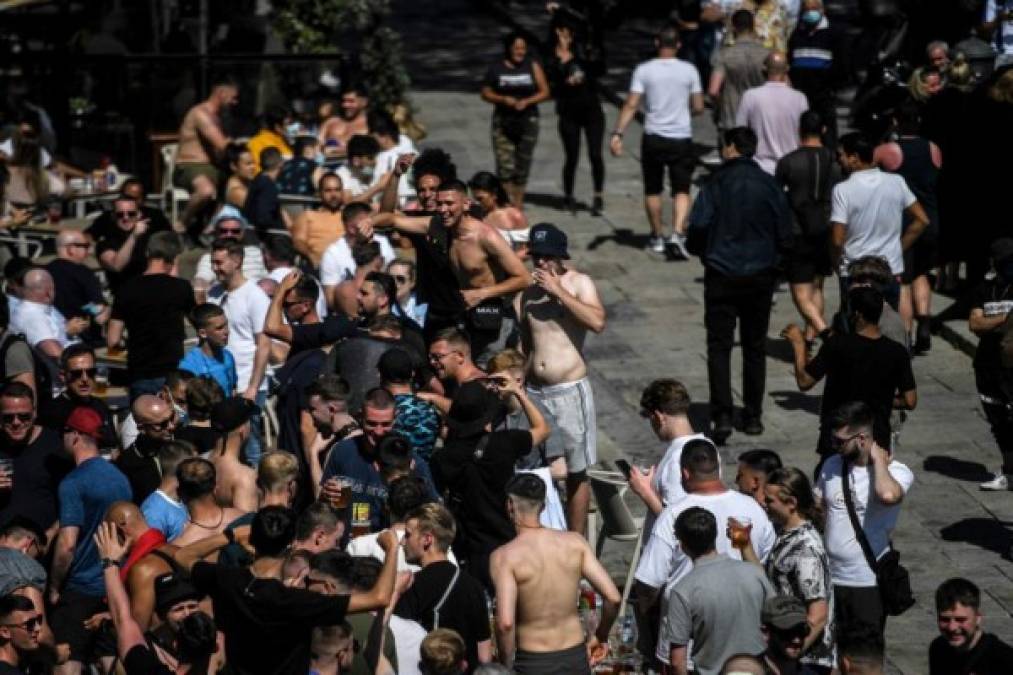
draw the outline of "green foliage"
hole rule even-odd
[[[273,27],[292,53],[307,54],[341,51],[341,35],[357,37],[358,44],[358,58],[362,68],[361,76],[369,90],[371,102],[379,107],[385,107],[404,102],[409,80],[403,61],[401,40],[395,31],[383,24],[390,13],[389,0],[274,0]]]

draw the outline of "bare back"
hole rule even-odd
[[[189,518],[183,531],[179,536],[172,540],[171,544],[180,548],[217,534],[221,534],[230,523],[247,513],[239,509],[228,507],[223,507],[221,521],[213,525],[198,525]]]
[[[215,490],[215,495],[219,504],[225,507],[234,507],[244,512],[257,510],[256,472],[251,468],[237,461],[231,456],[220,456],[212,458],[217,474],[217,482]]]
[[[510,571],[516,583],[516,635],[518,649],[531,652],[546,652],[566,649],[586,641],[577,612],[577,598],[585,556],[591,552],[579,534],[543,529],[524,530],[521,535],[495,552]]]
[[[585,377],[587,370],[582,351],[587,333],[587,327],[575,320],[562,303],[537,285],[532,285],[522,293],[519,300],[519,314],[523,328],[524,350],[528,357],[528,379],[534,385],[553,385],[574,382]],[[597,292],[590,277],[577,271],[568,269],[559,279],[565,290],[583,301],[590,301],[591,296],[597,300]]]

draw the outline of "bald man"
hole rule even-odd
[[[788,62],[785,53],[775,51],[769,54],[764,63],[767,80],[763,85],[750,89],[744,94],[736,115],[736,125],[750,127],[759,138],[754,160],[768,173],[773,176],[778,159],[799,147],[799,120],[802,113],[808,110],[808,100],[804,94],[792,88],[788,81]]]
[[[71,229],[59,230],[56,240],[56,258],[46,265],[46,269],[53,278],[55,289],[53,304],[67,319],[76,318],[93,319],[93,325],[82,338],[91,343],[99,342],[102,336],[97,326],[105,324],[109,317],[111,310],[102,293],[102,286],[96,273],[84,263],[89,254],[91,246],[89,237],[82,231]]]
[[[172,439],[177,423],[176,413],[172,405],[158,396],[146,394],[138,397],[132,405],[131,410],[138,429],[138,435],[133,443],[117,457],[116,464],[130,481],[134,502],[139,505],[161,485],[162,471],[157,459],[157,455],[164,442]]]
[[[121,578],[126,582],[131,602],[131,613],[143,631],[149,627],[155,608],[155,596],[154,579],[162,574],[174,571],[172,556],[177,547],[168,544],[160,531],[149,526],[139,508],[132,502],[120,501],[111,505],[105,516],[105,521],[113,524],[128,548],[128,555],[120,570]]]
[[[25,274],[22,295],[22,302],[17,305],[11,324],[20,332],[24,333],[28,343],[54,360],[58,360],[63,350],[73,339],[91,324],[87,319],[75,318],[68,321],[61,312],[54,307],[55,289],[53,278],[45,269],[35,268]]]
[[[248,515],[240,509],[220,506],[215,496],[217,473],[214,465],[206,459],[192,458],[181,463],[177,469],[178,495],[188,512],[188,521],[181,535],[172,541],[172,544],[181,548],[200,540],[221,533],[238,519]],[[216,554],[207,559],[216,559]]]

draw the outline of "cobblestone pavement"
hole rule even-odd
[[[707,388],[700,261],[671,261],[642,249],[647,237],[637,154],[639,129],[635,123],[626,135],[627,156],[607,159],[606,216],[593,219],[585,208],[574,217],[559,209],[562,154],[551,104],[541,106],[541,129],[529,190],[527,213],[530,222],[553,221],[569,234],[573,264],[596,278],[609,314],[609,326],[603,334],[590,337],[586,351],[597,398],[600,458],[606,466],[621,456],[646,466],[659,458],[660,444],[637,414],[640,391],[653,377],[670,376],[685,382],[695,402],[690,415],[701,424],[706,420]],[[890,671],[914,675],[927,672],[927,645],[936,634],[932,593],[941,580],[960,574],[981,586],[987,627],[1007,640],[1013,638],[1013,566],[1010,559],[1013,495],[978,491],[977,484],[998,461],[998,454],[977,404],[970,358],[938,338],[930,353],[914,361],[920,403],[903,429],[898,459],[913,469],[917,479],[906,501],[894,541],[909,569],[918,603],[902,617],[890,619],[886,630]],[[455,82],[442,87],[431,72],[425,79],[427,87],[441,90],[414,91],[413,100],[430,134],[421,144],[439,146],[451,153],[462,177],[494,168],[489,136],[490,107],[461,85],[461,79],[477,82],[499,49],[493,37],[504,31],[492,17],[469,10],[467,2],[448,2],[462,12],[453,25],[468,28],[467,55],[444,63],[455,72]],[[820,388],[803,395],[796,390],[787,345],[776,336],[787,322],[799,320],[786,291],[777,292],[768,339],[767,392],[764,404],[765,433],[757,438],[735,433],[722,451],[728,477],[734,476],[734,458],[747,448],[775,448],[787,462],[809,472],[813,466]],[[632,550],[629,544],[608,542],[604,559],[615,577],[623,580]],[[577,176],[577,198],[590,202],[591,182],[585,158]],[[714,130],[702,116],[695,134],[700,143],[713,143]],[[733,385],[738,401],[741,357],[735,351]],[[413,52],[413,69],[427,63],[421,52]],[[827,307],[836,308],[836,293],[831,289]],[[406,34],[406,47],[411,54],[415,38]],[[606,105],[610,126],[617,111]],[[489,37],[488,43],[472,39],[479,33]],[[643,511],[637,499],[628,502]]]

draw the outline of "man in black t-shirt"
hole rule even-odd
[[[796,383],[801,391],[809,391],[820,379],[827,378],[821,408],[821,430],[817,452],[823,456],[833,453],[829,437],[832,431],[827,423],[829,416],[843,404],[852,401],[860,401],[870,406],[875,414],[873,433],[876,443],[887,449],[891,448],[890,415],[893,409],[913,410],[917,403],[917,393],[909,355],[905,348],[881,334],[878,325],[883,306],[883,296],[874,288],[858,286],[851,289],[848,295],[849,305],[854,317],[855,331],[850,334],[837,334],[829,336],[815,357],[809,361],[803,332],[796,324],[790,324],[781,332],[793,347]]]
[[[984,632],[982,628],[983,616],[980,610],[980,591],[976,585],[964,578],[952,578],[940,585],[936,592],[937,622],[940,634],[929,646],[929,675],[971,674],[978,675],[1001,675],[1009,672],[1013,663],[1013,648],[992,634]]]
[[[356,613],[385,608],[391,601],[397,569],[397,536],[386,530],[379,535],[378,543],[385,551],[385,562],[376,585],[369,592],[353,592],[349,595],[323,595],[304,588],[286,587],[278,577],[285,552],[291,544],[295,533],[296,513],[279,505],[260,509],[249,528],[249,543],[255,551],[254,563],[248,568],[229,568],[200,560],[234,540],[245,538],[246,527],[242,526],[202,540],[178,550],[174,555],[176,562],[190,573],[194,587],[212,597],[216,623],[226,636],[227,661],[237,675],[258,675],[262,673],[277,675],[304,675],[309,671],[312,627],[342,624],[347,613]]]
[[[448,560],[447,553],[455,537],[456,529],[454,518],[446,508],[436,503],[430,503],[419,507],[408,514],[405,520],[405,534],[403,542],[406,562],[423,567],[415,575],[412,585],[402,594],[394,608],[394,613],[401,618],[417,622],[429,633],[437,628],[451,629],[460,634],[465,644],[469,674],[479,665],[492,661],[491,635],[483,586],[470,575]]]
[[[13,593],[0,598],[0,675],[19,675],[24,672],[19,669],[22,654],[29,656],[39,648],[44,616],[37,611],[33,602],[28,598]]]
[[[517,461],[527,456],[548,437],[549,429],[542,415],[516,382],[508,378],[498,383],[499,391],[511,393],[518,398],[530,424],[530,430],[491,431],[504,414],[504,408],[498,396],[481,381],[470,381],[461,385],[453,400],[447,422],[449,433],[443,449],[434,455],[433,471],[437,483],[449,491],[448,505],[457,521],[458,530],[454,545],[455,554],[469,572],[492,593],[493,589],[488,567],[489,555],[498,547],[514,538],[514,528],[507,515],[505,486],[513,474]]]
[[[178,236],[171,232],[160,232],[153,236],[147,246],[147,265],[144,274],[122,289],[115,299],[107,334],[107,343],[110,349],[120,347],[126,329],[127,364],[131,401],[142,394],[156,394],[164,387],[166,375],[176,367],[183,355],[184,319],[195,306],[194,292],[189,282],[173,276],[173,268],[181,250]]]
[[[973,361],[976,384],[982,406],[1003,459],[1002,466],[993,479],[980,485],[983,490],[1008,490],[1013,483],[1013,421],[1009,407],[1013,399],[1013,392],[1009,385],[1009,369],[1004,368],[1001,344],[1008,315],[1013,307],[1013,238],[1001,238],[992,243],[991,252],[997,275],[981,285],[974,296],[969,321],[969,329],[980,337]]]
[[[136,278],[145,272],[145,255],[148,242],[159,226],[158,221],[149,220],[146,214],[142,212],[140,202],[132,197],[121,194],[114,202],[113,216],[116,222],[111,225],[96,223],[86,231],[96,243],[95,255],[105,272],[110,289],[116,296],[126,281]]]
[[[97,374],[95,351],[86,345],[78,343],[69,346],[62,352],[60,360],[61,376],[66,388],[62,393],[41,407],[39,418],[42,425],[58,433],[62,433],[67,419],[74,409],[81,406],[89,407],[98,413],[103,422],[100,449],[110,450],[118,447],[118,441],[113,423],[112,414],[106,402],[95,395],[97,388],[96,380]]]

